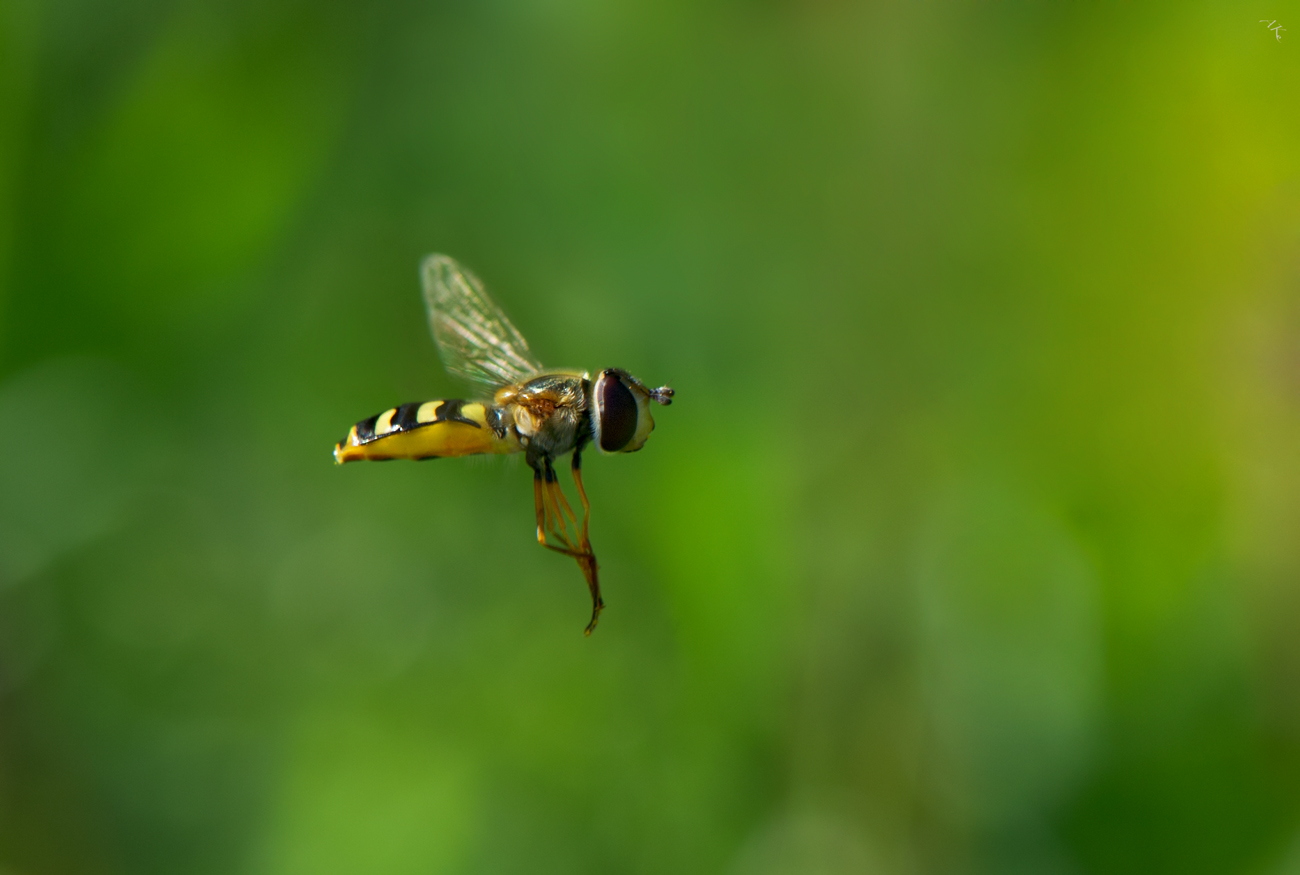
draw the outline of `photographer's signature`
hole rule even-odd
[[[1274,31],[1278,41],[1280,41],[1280,32],[1281,32],[1287,29],[1280,26],[1273,26],[1276,24],[1276,20],[1270,21],[1260,20],[1260,23],[1265,23],[1268,25],[1268,29]]]

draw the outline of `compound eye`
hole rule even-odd
[[[631,441],[637,430],[638,418],[638,406],[635,398],[629,389],[613,374],[604,374],[598,384],[599,421],[600,433],[600,448],[606,452],[616,452],[624,448]]]

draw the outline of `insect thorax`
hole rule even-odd
[[[585,374],[554,373],[537,376],[517,386],[499,390],[495,402],[508,412],[521,444],[532,458],[543,456],[554,459],[582,446],[590,437],[589,404],[590,383]]]

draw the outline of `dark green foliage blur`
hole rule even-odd
[[[0,871],[8,875],[364,875],[368,873],[898,873],[902,875],[1300,873],[1300,2],[1079,3],[496,0],[470,4],[121,0],[0,0]],[[452,254],[478,273],[548,365],[620,368],[678,392],[643,452],[585,462],[608,611],[587,639],[588,596],[576,563],[535,546],[530,473],[518,458],[333,466],[330,450],[354,422],[398,403],[467,394],[442,371],[423,314],[416,265],[431,250]]]

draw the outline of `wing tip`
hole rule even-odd
[[[421,260],[420,267],[421,276],[426,277],[432,272],[447,269],[458,270],[459,266],[455,260],[446,254],[434,252],[427,255]]]

